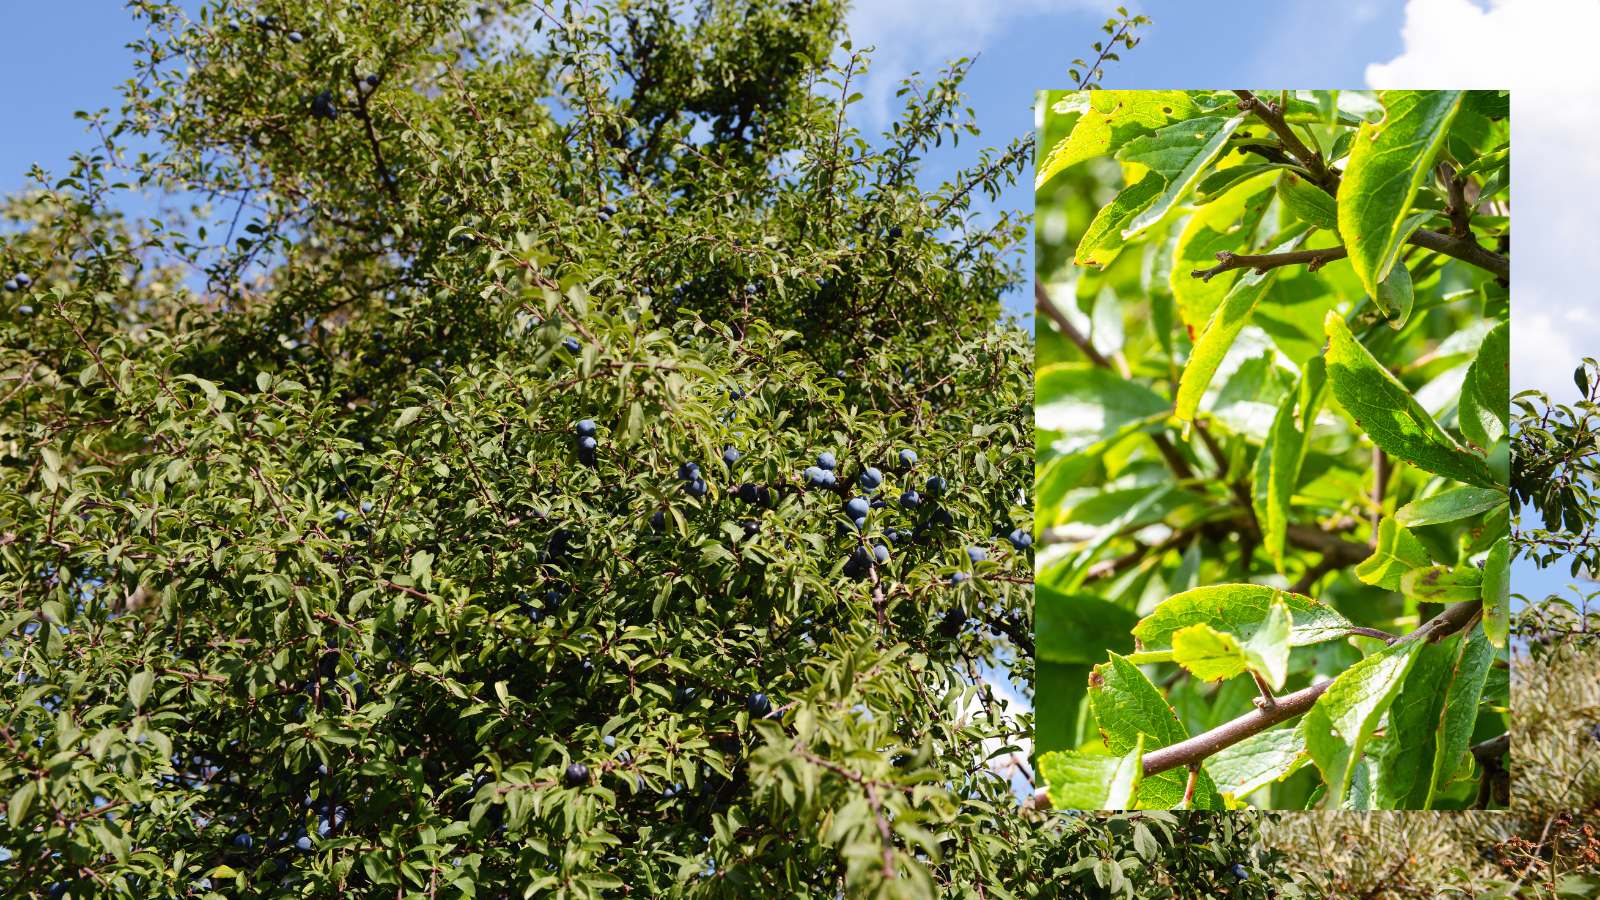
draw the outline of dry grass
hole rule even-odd
[[[1541,647],[1537,659],[1518,652],[1513,664],[1512,697],[1512,812],[1520,818],[1540,821],[1561,810],[1593,810],[1600,801],[1600,706],[1600,646],[1587,642],[1565,641],[1548,650]]]
[[[1312,897],[1431,897],[1449,887],[1483,891],[1501,871],[1481,854],[1485,848],[1512,835],[1513,817],[1503,812],[1455,811],[1376,811],[1372,812],[1309,812],[1285,814],[1278,823],[1263,828],[1263,839],[1268,846],[1285,852]],[[1467,872],[1471,885],[1452,872],[1453,868]]]
[[[1504,812],[1319,812],[1288,814],[1262,830],[1266,844],[1287,854],[1312,898],[1355,898],[1465,896],[1499,893],[1528,897],[1591,895],[1600,875],[1595,853],[1600,829],[1600,642],[1583,638],[1514,653],[1511,690],[1512,772],[1511,810]],[[1529,868],[1535,858],[1546,861]]]

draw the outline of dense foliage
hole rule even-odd
[[[1041,93],[1036,186],[1038,305],[1053,327],[1039,329],[1037,378],[1038,691],[1036,751],[1058,808],[1227,808],[1244,800],[1274,808],[1458,808],[1491,802],[1507,721],[1509,222],[1509,101],[1506,92],[1219,92],[1083,91]]]
[[[7,199],[0,264],[10,276],[0,313],[0,798],[0,895],[11,896],[664,896],[1033,896],[1053,890],[1048,860],[1076,861],[1066,820],[1021,809],[1006,767],[1032,728],[983,678],[1031,688],[1030,339],[997,316],[1026,226],[1011,216],[978,228],[968,209],[1027,167],[1029,144],[1020,140],[934,190],[916,184],[919,157],[975,128],[962,110],[963,62],[930,83],[905,83],[906,112],[876,146],[845,118],[866,59],[841,44],[841,6],[825,0],[549,8],[527,3],[284,3],[134,6],[150,27],[121,112],[89,117],[107,145],[35,191]],[[117,215],[123,183],[161,193],[169,210],[140,222]]]

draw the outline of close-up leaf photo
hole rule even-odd
[[[1076,90],[1036,92],[1036,184],[1036,751],[1042,790],[1056,809],[1505,809],[1509,717],[1509,91]]]

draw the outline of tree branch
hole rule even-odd
[[[1056,324],[1061,333],[1077,346],[1092,363],[1100,367],[1115,371],[1114,367],[1072,324],[1055,306],[1041,282],[1035,279],[1036,309]],[[1193,480],[1193,472],[1165,434],[1156,433],[1150,436],[1159,451],[1179,480]]]
[[[1285,148],[1312,176],[1312,180],[1331,195],[1337,195],[1338,176],[1325,166],[1320,154],[1307,148],[1283,117],[1281,109],[1272,103],[1260,100],[1247,90],[1234,90],[1235,94],[1242,99],[1238,108],[1251,111],[1274,132]]]
[[[1409,243],[1447,255],[1487,271],[1509,282],[1509,258],[1479,246],[1471,235],[1459,238],[1426,229],[1419,228],[1409,239]]]
[[[1210,277],[1235,269],[1254,269],[1259,272],[1278,267],[1290,265],[1309,264],[1308,271],[1313,271],[1330,262],[1347,258],[1348,248],[1342,247],[1294,251],[1275,254],[1239,254],[1223,251],[1216,253],[1220,264],[1209,269],[1191,271],[1191,276],[1208,281]],[[1477,244],[1471,235],[1459,238],[1439,232],[1418,228],[1406,242],[1468,263],[1509,281],[1509,259]]]
[[[1469,225],[1474,211],[1472,205],[1466,200],[1465,191],[1466,179],[1457,177],[1454,169],[1448,161],[1441,161],[1438,165],[1438,174],[1448,185],[1449,204],[1444,210],[1451,222],[1451,234],[1457,237],[1464,237],[1470,233]]]
[[[1146,754],[1143,759],[1144,777],[1148,778],[1172,770],[1196,764],[1222,750],[1309,710],[1332,683],[1331,679],[1275,699],[1275,706],[1268,708],[1264,706],[1200,735]],[[1417,640],[1436,640],[1461,629],[1481,611],[1482,600],[1474,600],[1453,605],[1414,631],[1400,638],[1396,643]]]

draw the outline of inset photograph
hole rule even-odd
[[[1036,759],[1042,789],[1055,809],[1504,809],[1508,803],[1509,383],[1509,91],[1038,91],[1035,247],[1037,326],[1036,425]]]

